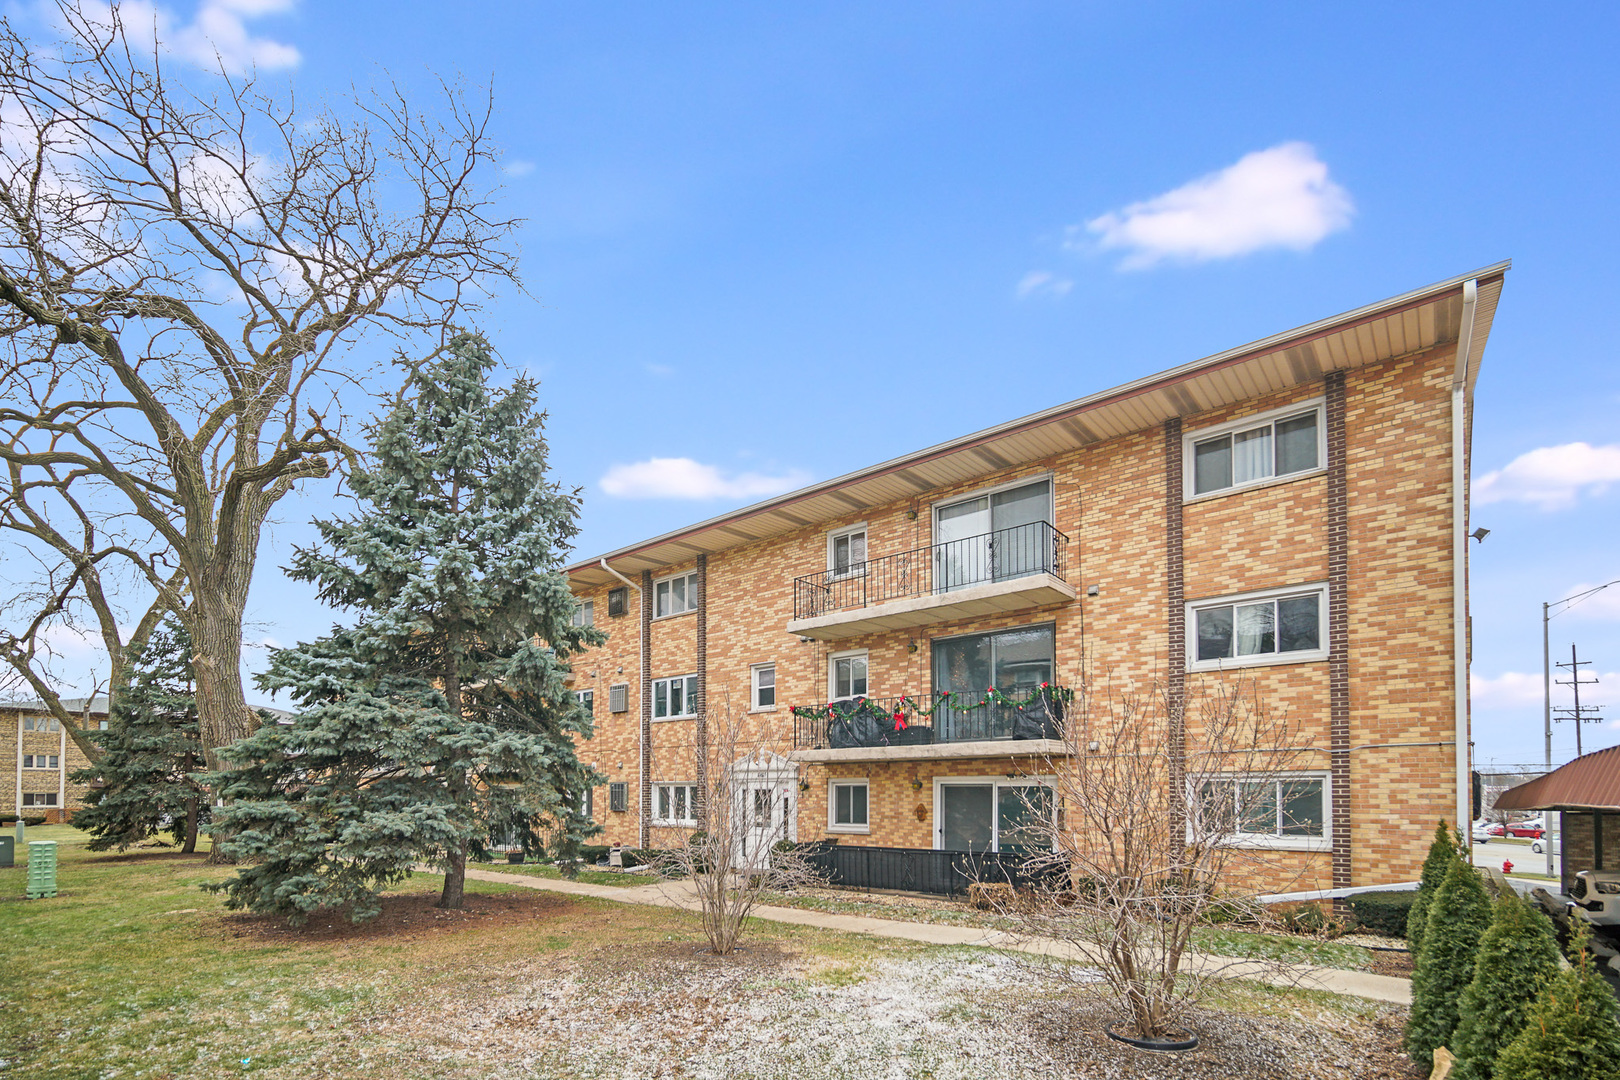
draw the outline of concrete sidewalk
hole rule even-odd
[[[997,930],[900,921],[759,904],[750,915],[767,921],[939,945],[986,947],[1084,961],[1088,958],[1067,943],[1051,939],[1024,937]],[[1183,963],[1188,969],[1233,978],[1251,978],[1277,986],[1294,986],[1402,1005],[1411,1004],[1411,985],[1408,979],[1301,964],[1279,965],[1246,962],[1223,956],[1190,954]],[[697,906],[689,885],[681,882],[661,882],[631,887],[616,887],[467,868],[467,878],[622,903],[692,910]]]

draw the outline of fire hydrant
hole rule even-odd
[[[1513,868],[1513,864],[1511,860],[1504,860],[1502,868],[1504,874],[1508,874],[1512,872]]]

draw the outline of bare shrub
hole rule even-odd
[[[789,840],[790,805],[798,783],[796,767],[777,751],[784,747],[767,733],[748,732],[745,713],[725,708],[707,715],[705,724],[694,724],[690,753],[700,763],[699,827],[681,845],[659,854],[653,861],[654,871],[670,881],[668,888],[688,894],[696,907],[712,952],[722,956],[734,953],[746,919],[764,894],[820,884],[820,876],[802,850]]]
[[[1025,871],[1044,882],[1018,916],[1029,934],[1057,940],[1101,973],[1072,972],[1081,983],[1109,994],[1141,1038],[1160,1038],[1175,1032],[1215,978],[1236,973],[1267,975],[1266,961],[1201,958],[1195,967],[1187,964],[1196,930],[1213,922],[1251,922],[1258,909],[1248,883],[1298,880],[1291,854],[1253,836],[1235,843],[1240,826],[1258,835],[1268,812],[1278,833],[1325,832],[1325,806],[1320,788],[1295,774],[1304,751],[1296,729],[1258,700],[1252,683],[1211,680],[1178,697],[1159,683],[1140,693],[1082,686],[1065,722],[1066,758],[1049,764],[1057,813],[1030,813],[1028,827],[1051,854],[1033,858]]]

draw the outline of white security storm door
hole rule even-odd
[[[797,790],[797,772],[794,764],[776,755],[766,755],[765,760],[747,759],[733,766],[734,816],[732,833],[737,839],[731,862],[735,869],[755,869],[767,865],[771,849],[778,841],[795,839],[794,814],[794,797]]]

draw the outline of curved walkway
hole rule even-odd
[[[941,945],[974,946],[1064,957],[1083,961],[1087,958],[1068,943],[1051,939],[1020,936],[1002,931],[855,916],[760,904],[752,910],[751,917],[774,922]],[[1402,1005],[1411,1004],[1411,985],[1408,979],[1302,964],[1248,963],[1228,957],[1192,953],[1184,962],[1189,969],[1234,978],[1251,978],[1278,986],[1293,986]],[[467,878],[624,903],[694,910],[696,905],[689,889],[679,882],[662,882],[632,887],[606,886],[468,868]]]

